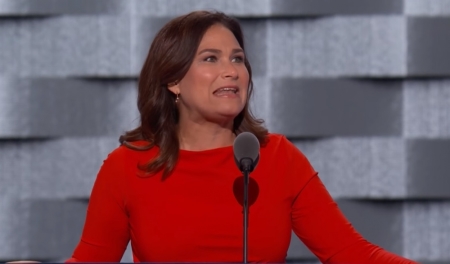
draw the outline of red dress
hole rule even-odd
[[[130,239],[135,262],[242,262],[242,208],[239,202],[242,191],[242,180],[240,171],[236,168],[232,146],[203,151],[190,151],[180,150],[179,160],[172,175],[166,181],[161,181],[161,173],[147,178],[139,177],[137,163],[144,163],[152,159],[158,151],[156,147],[147,151],[136,151],[120,146],[109,155],[100,169],[91,194],[86,221],[80,242],[68,262],[91,262],[96,261],[119,262]],[[323,263],[416,263],[390,253],[364,240],[342,214],[306,158],[298,149],[283,136],[270,133],[267,145],[261,148],[259,164],[251,175],[248,254],[248,262],[285,262],[292,230]],[[142,145],[146,142],[135,142]]]

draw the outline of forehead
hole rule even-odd
[[[200,48],[204,48],[207,46],[218,46],[216,47],[225,46],[230,46],[230,48],[240,48],[240,46],[237,40],[234,35],[229,29],[222,25],[218,24],[211,26],[205,33],[199,45],[199,50]]]

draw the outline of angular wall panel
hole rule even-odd
[[[389,136],[402,135],[402,87],[400,82],[392,81],[370,81],[335,79],[309,79],[303,78],[293,79],[294,78],[273,79],[270,92],[271,108],[270,117],[272,130],[293,137],[316,136],[371,136],[378,135]]]
[[[286,0],[250,0],[246,1],[232,0],[185,0],[181,1],[173,0],[98,0],[93,2],[89,0],[79,0],[75,1],[65,0],[41,0],[37,1],[29,0],[2,0],[0,3],[0,15],[6,16],[21,15],[48,15],[71,14],[135,14],[153,16],[173,16],[200,9],[216,9],[239,16],[290,16],[352,14],[401,14],[403,11],[404,0],[381,0],[377,1],[363,0],[342,0],[338,1],[320,0],[304,0],[300,1]],[[434,10],[438,5],[432,5],[416,2],[407,6],[409,12],[426,8]]]
[[[450,15],[450,1],[448,0],[404,0],[404,13],[408,15],[414,15],[435,16]]]
[[[131,29],[130,33],[131,45],[131,74],[137,76],[139,75],[141,70],[149,51],[152,42],[155,36],[158,32],[170,19],[166,17],[161,18],[149,17],[131,17]]]
[[[181,1],[175,0],[98,0],[94,1],[86,0],[79,0],[75,1],[69,0],[41,0],[37,1],[31,0],[0,0],[0,16],[48,15],[75,14],[93,14],[124,15],[122,14],[158,17],[177,16],[189,12],[202,9],[209,10],[213,9],[217,10],[238,16],[266,16],[270,14],[270,0],[249,0],[245,1],[235,0],[185,0]]]
[[[185,0],[181,1],[175,0],[143,0],[139,1],[135,1],[134,4],[133,14],[156,17],[178,16],[196,10],[216,10],[224,12],[230,15],[251,17],[258,16],[266,16],[270,14],[269,0],[249,0],[245,1],[237,0],[227,0],[223,1],[211,0]]]
[[[287,134],[292,137],[318,136],[377,135],[401,135],[407,138],[450,138],[450,83],[447,79],[435,80],[423,80],[413,79],[405,81],[395,80],[387,81],[366,80],[293,78],[275,78],[270,82],[269,93],[258,90],[259,81],[256,86],[255,95],[264,94],[265,101],[255,103],[261,108],[266,105],[264,116],[268,121],[270,130]]]
[[[307,77],[314,76],[326,77],[333,76],[402,76],[406,74],[406,23],[406,18],[399,16],[379,16],[365,17],[357,16],[355,17],[329,17],[312,19],[270,20],[269,25],[268,37],[269,57],[269,75],[275,77],[289,76],[294,77],[303,76]]]
[[[259,77],[254,77],[253,80],[253,85],[254,83],[252,97],[250,103],[250,109],[256,118],[261,119],[265,121],[264,125],[269,128],[270,131],[272,131],[270,123],[270,119],[272,110],[271,103],[271,82],[269,78]]]
[[[86,210],[86,202],[73,200],[32,200],[4,199],[4,196],[0,205],[0,224],[0,259],[4,260],[13,259],[29,259],[45,261],[65,258],[70,256],[79,240],[82,228],[84,223]]]
[[[411,139],[407,140],[400,138],[378,138],[343,138],[293,141],[298,148],[306,155],[313,166],[319,173],[319,175],[332,196],[336,197],[384,199],[382,198],[397,199],[401,198],[414,199],[450,199],[450,165],[448,161],[450,154],[450,140],[436,139]]]
[[[407,196],[406,181],[407,183],[405,151],[405,143],[403,139],[399,138],[391,138],[375,137],[373,138],[336,138],[312,140],[293,141],[296,146],[304,153],[321,178],[331,195],[336,198],[348,197],[349,198],[372,198],[376,199],[383,198],[401,198]]]
[[[252,72],[253,76],[266,76],[268,72],[268,52],[267,41],[261,41],[267,39],[267,32],[268,24],[266,20],[254,19],[241,19],[240,22],[243,29],[246,52],[246,55],[252,67]]]
[[[403,0],[380,0],[376,1],[366,0],[342,0],[338,1],[328,0],[304,0],[300,1],[292,0],[273,0],[270,2],[271,6],[271,15],[286,16],[290,16],[297,15],[295,16],[314,15],[333,15],[340,14],[338,15],[361,14],[401,14],[403,10]]]
[[[136,104],[137,91],[135,81],[106,81],[102,82],[67,79],[26,79],[0,78],[0,138],[48,137],[61,136],[86,136],[117,135],[130,128],[138,121],[138,114]]]
[[[382,201],[366,201],[342,199],[338,201],[339,207],[358,232],[367,240],[391,252],[401,255],[403,255],[403,206],[402,202]]]
[[[111,14],[130,13],[130,0],[98,0],[94,1],[88,0],[79,0],[75,1],[69,0],[41,0],[37,1],[33,0],[0,0],[0,16],[4,16],[45,15],[74,14],[95,14],[102,13]]]
[[[293,260],[298,260],[298,262],[306,260],[312,260],[317,259],[316,257],[294,233],[292,232],[291,236],[291,240],[287,255],[287,258]]]
[[[414,76],[450,76],[450,54],[447,49],[450,45],[450,35],[448,31],[450,27],[450,17],[412,17],[408,19],[408,74]]]
[[[407,157],[408,167],[407,174],[409,178],[407,188],[408,186],[408,192],[412,197],[419,198],[445,198],[450,199],[450,140],[438,139],[431,140],[429,139],[418,139],[416,140],[409,140],[407,147]]]
[[[450,236],[450,205],[449,201],[438,201],[436,200],[427,202],[423,201],[405,204],[404,221],[404,248],[405,256],[421,261],[421,263],[428,261],[431,263],[450,263],[450,240],[448,239]]]
[[[445,79],[439,80],[409,80],[404,83],[404,102],[403,107],[404,117],[403,115],[404,130],[403,135],[408,138],[450,138],[450,80]]]
[[[407,19],[400,16],[388,16],[358,17],[340,17],[297,20],[287,19],[259,23],[258,30],[249,34],[249,53],[254,52],[261,55],[261,51],[267,51],[260,56],[253,56],[258,74],[265,73],[266,66],[269,76],[370,76],[441,75],[449,74],[449,68],[446,49],[450,41],[445,32],[448,22],[448,18],[423,18],[415,17]],[[35,76],[137,76],[153,36],[168,18],[132,18],[125,16],[107,17],[65,17],[37,18],[26,20],[8,20],[0,21],[0,33],[1,41],[0,58],[8,63],[0,64],[0,73],[8,75]],[[244,22],[244,28],[253,22]]]
[[[37,18],[18,20],[0,20],[0,36],[1,42],[0,57],[3,63],[0,64],[0,75],[29,76],[42,76],[46,77],[63,76],[131,76],[131,64],[130,59],[131,55],[130,32],[131,28],[130,17],[122,16],[113,17],[103,16],[68,17]]]
[[[94,181],[103,161],[112,150],[119,146],[118,137],[93,137],[89,138],[65,138],[53,140],[32,140],[4,142],[0,141],[0,186],[0,197],[11,197],[25,199],[41,198],[50,199],[75,198],[88,198],[91,192]]]

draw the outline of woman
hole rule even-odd
[[[120,138],[121,146],[112,152],[102,165],[93,188],[81,241],[68,261],[120,261],[130,238],[135,262],[242,262],[242,211],[239,185],[241,174],[234,161],[232,145],[237,134],[246,131],[253,133],[261,144],[259,164],[251,175],[248,256],[249,262],[285,262],[292,230],[323,263],[415,263],[390,253],[364,240],[344,217],[304,155],[283,136],[268,133],[260,120],[256,120],[249,111],[249,100],[252,93],[252,74],[250,65],[245,55],[242,31],[237,21],[221,13],[198,11],[176,18],[163,27],[154,39],[139,78],[138,106],[141,116],[141,125]]]

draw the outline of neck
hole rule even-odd
[[[195,151],[199,151],[213,149],[232,145],[236,136],[232,131],[232,127],[233,123],[229,124],[203,123],[192,123],[186,124],[186,122],[180,122],[178,134],[179,138],[180,145],[180,149],[185,150]]]

